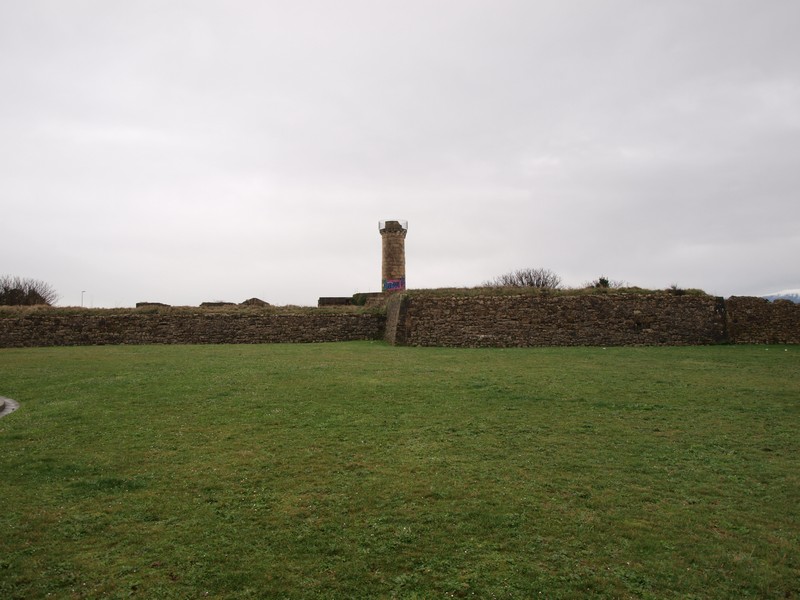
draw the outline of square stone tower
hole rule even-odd
[[[382,237],[382,292],[404,291],[406,286],[404,241],[407,233],[407,221],[379,221],[379,230]]]

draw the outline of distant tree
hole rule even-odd
[[[680,296],[685,294],[686,292],[685,290],[680,287],[677,283],[672,283],[667,290],[668,292],[674,295]]]
[[[524,269],[519,269],[499,276],[492,280],[485,282],[484,285],[488,287],[530,287],[546,289],[559,289],[561,282],[561,277],[549,269],[541,268],[528,268]]]
[[[626,287],[626,283],[622,281],[615,280],[611,280],[604,276],[600,276],[599,278],[593,281],[589,282],[584,285],[585,288],[621,288]]]
[[[38,280],[8,275],[0,276],[0,305],[53,305],[58,299],[58,295],[54,289],[48,284]]]

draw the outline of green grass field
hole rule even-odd
[[[798,598],[800,588],[800,347],[729,346],[680,348],[468,349],[406,348],[365,342],[315,345],[94,347],[0,350],[0,395],[20,401],[20,409],[0,421],[0,598],[450,598]]]

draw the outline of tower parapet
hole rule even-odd
[[[382,237],[382,292],[401,291],[406,290],[405,257],[404,242],[408,227],[407,221],[388,220],[379,222],[379,230]]]

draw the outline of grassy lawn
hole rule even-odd
[[[95,347],[0,350],[0,394],[20,401],[20,410],[0,420],[0,598],[272,598],[539,598],[798,598],[800,588],[800,347],[593,348],[480,350],[390,347],[379,342],[309,345]]]

